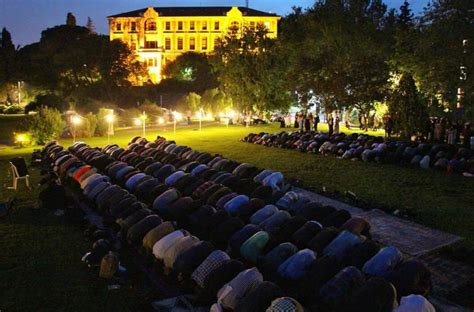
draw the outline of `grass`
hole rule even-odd
[[[307,188],[318,191],[325,187],[329,195],[348,201],[344,194],[347,190],[357,194],[358,205],[391,211],[398,209],[415,221],[425,225],[459,235],[466,239],[457,246],[474,253],[474,228],[471,223],[474,218],[474,180],[455,175],[432,171],[425,171],[396,166],[337,159],[331,156],[304,154],[294,150],[279,149],[239,142],[249,132],[280,132],[276,124],[246,128],[239,126],[205,126],[201,131],[187,127],[179,128],[174,136],[172,127],[147,129],[147,138],[151,140],[160,135],[199,150],[222,154],[229,158],[253,164],[259,167],[282,171],[287,178],[297,179]],[[127,310],[127,297],[121,290],[115,293],[107,291],[104,283],[80,263],[81,254],[88,249],[90,244],[83,243],[80,231],[56,218],[48,211],[27,209],[34,204],[36,193],[18,192],[22,205],[21,209],[9,219],[0,221],[0,249],[3,253],[0,262],[0,308],[6,311],[23,310],[53,310],[59,306],[67,310],[107,310],[117,306],[121,310]],[[5,172],[7,160],[15,155],[29,156],[34,147],[17,149],[11,148],[0,150],[0,171]],[[134,135],[140,135],[140,129],[130,129],[117,132],[111,141],[124,147]],[[107,145],[107,138],[91,138],[83,140],[93,146]],[[4,199],[13,194],[2,189],[0,198]],[[72,144],[71,139],[59,142],[66,146]],[[34,180],[38,180],[38,172],[33,172]],[[6,179],[3,175],[0,183],[5,183]]]
[[[22,114],[0,114],[0,142],[9,142],[13,140],[13,132],[22,132],[26,130],[27,122],[29,116]]]

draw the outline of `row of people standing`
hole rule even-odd
[[[289,112],[281,121],[281,128],[290,128],[292,123],[295,129],[300,129],[307,132],[313,130],[318,132],[318,126],[321,121],[318,113],[313,115],[312,111],[305,115],[303,112],[296,112],[293,119]],[[339,133],[339,128],[340,120],[339,116],[333,117],[331,113],[327,117],[327,121],[330,134]]]

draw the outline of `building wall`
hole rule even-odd
[[[264,16],[260,17],[248,16],[243,16],[241,12],[237,7],[233,7],[225,16],[160,16],[151,6],[141,17],[109,17],[109,31],[111,40],[119,39],[128,45],[137,54],[140,61],[146,63],[152,83],[158,83],[162,78],[161,69],[167,63],[175,59],[178,55],[187,52],[211,53],[215,48],[216,40],[227,34],[230,26],[238,23],[241,30],[243,25],[250,28],[257,27],[258,23],[265,25],[269,31],[269,37],[273,38],[277,37],[279,16]]]

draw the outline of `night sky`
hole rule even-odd
[[[85,25],[88,15],[92,18],[98,32],[108,34],[108,25],[106,16],[152,6],[245,6],[245,0],[183,0],[179,1],[165,0],[161,1],[153,0],[0,0],[0,28],[6,27],[11,32],[14,44],[23,46],[30,43],[39,41],[41,30],[65,23],[67,12],[72,12],[76,17],[77,25]],[[250,0],[250,7],[260,10],[275,12],[281,15],[286,15],[293,6],[310,7],[315,0]],[[414,13],[421,12],[428,0],[410,0]],[[404,0],[384,0],[391,7],[399,8]]]

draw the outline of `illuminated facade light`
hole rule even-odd
[[[180,7],[179,9],[167,7],[150,7],[147,9],[139,10],[108,16],[110,40],[118,39],[127,44],[141,62],[146,65],[151,81],[156,84],[163,78],[161,72],[164,65],[172,61],[181,54],[192,51],[199,53],[212,53],[221,38],[227,34],[230,29],[240,31],[243,26],[255,29],[255,25],[264,25],[268,31],[268,37],[277,38],[279,15],[240,7],[223,7],[218,10],[214,7]]]

